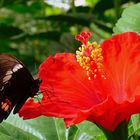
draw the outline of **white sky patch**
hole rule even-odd
[[[81,6],[86,4],[85,0],[75,0],[75,6]]]
[[[70,8],[69,4],[69,0],[45,0],[45,2],[56,7],[63,8],[67,10]],[[85,0],[75,0],[75,6],[78,6],[85,5]]]

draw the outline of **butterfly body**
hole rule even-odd
[[[17,113],[29,97],[33,97],[38,92],[40,83],[41,83],[41,80],[39,79],[34,80],[32,76],[23,63],[16,58],[10,55],[5,54],[1,54],[0,57],[0,122],[4,119],[6,119],[14,107],[13,114]]]

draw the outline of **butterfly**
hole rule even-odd
[[[13,114],[17,113],[21,108],[29,97],[34,97],[37,93],[39,91],[39,87],[42,81],[41,79],[34,79],[24,64],[19,60],[15,57],[11,55],[7,54],[0,54],[0,122],[1,122],[7,118],[13,109]]]

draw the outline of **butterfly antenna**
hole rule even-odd
[[[53,95],[53,91],[46,89],[44,89],[38,92],[39,94],[44,93],[46,93],[47,96],[51,103],[52,102],[53,103],[51,96],[55,96]]]
[[[51,92],[51,89],[50,91],[47,89],[45,89],[38,92],[40,94],[46,92],[46,94],[51,103],[53,103],[53,101],[51,97],[56,98],[57,98],[57,96],[53,94],[53,88]],[[63,103],[68,104],[72,104],[68,101],[64,101],[58,98],[57,100],[58,100]],[[79,108],[77,106],[73,105],[71,105],[75,108]]]

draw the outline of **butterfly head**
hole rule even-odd
[[[34,81],[34,86],[32,88],[32,92],[30,93],[32,93],[31,97],[34,97],[37,93],[39,90],[40,84],[42,83],[42,79],[40,78],[36,79]]]

